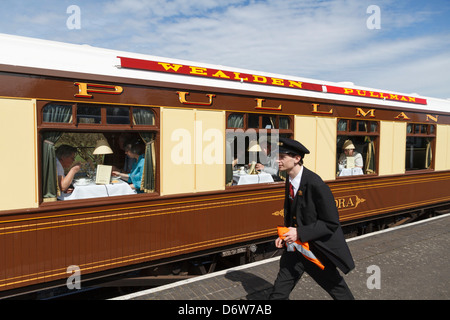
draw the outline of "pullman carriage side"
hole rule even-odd
[[[343,226],[390,215],[413,208],[448,204],[450,200],[450,118],[447,101],[429,99],[426,107],[409,104],[405,101],[385,101],[319,92],[321,85],[311,86],[311,90],[294,91],[306,85],[299,81],[287,81],[276,75],[254,76],[255,81],[271,79],[275,86],[285,84],[288,88],[270,87],[247,80],[252,78],[249,71],[229,73],[214,69],[216,77],[239,76],[241,80],[198,78],[208,73],[210,68],[186,67],[179,62],[158,64],[169,72],[127,69],[124,58],[120,68],[116,68],[119,53],[91,48],[60,45],[58,49],[62,57],[73,57],[81,51],[89,55],[100,67],[78,71],[46,66],[0,65],[0,140],[4,156],[0,160],[9,184],[2,184],[0,191],[4,200],[0,209],[0,246],[5,249],[0,259],[0,292],[56,281],[63,286],[69,275],[67,267],[78,266],[83,280],[123,268],[141,268],[153,264],[270,240],[276,236],[276,226],[283,223],[284,176],[272,167],[276,160],[270,158],[270,150],[276,150],[279,136],[291,137],[304,143],[311,152],[304,160],[305,166],[319,174],[329,185],[334,195]],[[62,163],[65,175],[69,175],[73,163],[81,162],[71,192],[64,192],[58,182],[57,159],[61,164],[62,144],[77,147],[69,165]],[[141,165],[141,177],[134,181],[127,163],[130,159]],[[344,149],[350,145],[349,140],[360,157],[345,154]],[[260,174],[250,174],[258,162],[266,165]],[[96,180],[106,167],[108,181]],[[20,157],[10,151],[20,149]],[[370,91],[372,97],[383,93]],[[188,72],[177,75],[175,69]]]
[[[243,187],[237,192],[226,192],[225,135],[225,110],[187,107],[179,102],[177,91],[151,87],[132,88],[121,83],[106,87],[123,90],[123,99],[129,91],[152,90],[152,101],[173,99],[173,103],[149,105],[132,101],[125,103],[112,103],[99,94],[87,101],[75,96],[84,82],[49,77],[45,82],[42,78],[33,94],[37,98],[32,100],[2,99],[9,102],[1,105],[1,111],[6,114],[17,104],[16,100],[23,103],[29,113],[27,120],[33,129],[25,132],[32,156],[36,163],[26,172],[36,189],[21,195],[36,201],[30,204],[12,199],[13,207],[2,206],[0,246],[9,248],[1,262],[4,273],[0,281],[0,288],[5,291],[59,280],[64,282],[68,275],[66,269],[75,265],[86,280],[92,274],[208,250],[270,239],[276,234],[275,226],[281,222],[280,204],[283,198],[282,187],[276,188],[263,183],[258,186]],[[126,182],[113,178],[108,184],[80,183],[82,179],[95,181],[92,175],[100,164],[124,168],[122,135],[141,145],[146,160],[141,188],[134,193]],[[76,146],[77,152],[71,155],[73,162],[82,162],[82,169],[75,178],[73,192],[63,192],[57,183],[56,161],[63,162],[58,151],[64,145]],[[6,79],[20,85],[20,81],[29,81],[26,75],[8,73]],[[114,153],[96,154],[98,141],[104,141]],[[10,170],[19,170],[22,162],[11,162]],[[64,99],[51,99],[53,89],[57,96],[69,92]],[[57,84],[42,95],[42,89],[48,84]],[[30,86],[26,92],[33,92],[34,88]],[[4,91],[0,95],[15,95]],[[11,130],[8,125],[1,130]],[[140,97],[139,93],[128,98]],[[16,140],[7,146],[15,145]]]
[[[38,194],[37,158],[36,131],[36,111],[35,109],[36,101],[32,99],[22,99],[0,98],[0,129],[1,127],[0,144],[3,156],[0,159],[0,165],[2,169],[3,182],[0,187],[0,192],[2,199],[2,206],[1,210],[17,210],[32,208],[37,208],[39,203]]]
[[[435,155],[434,166],[436,171],[443,171],[450,170],[450,125],[446,124],[446,125],[442,124],[442,125],[438,124],[436,127],[436,136],[435,145],[436,151]]]
[[[410,211],[413,216],[420,212],[424,212],[434,207],[448,208],[449,197],[448,190],[449,167],[447,150],[448,146],[448,113],[431,111],[429,107],[418,110],[405,110],[393,108],[390,116],[381,118],[379,122],[379,140],[372,150],[376,160],[377,175],[376,179],[364,181],[354,176],[354,182],[331,183],[332,190],[335,195],[337,204],[340,210],[342,224],[347,224],[379,218]],[[374,118],[382,115],[377,108]],[[433,104],[433,99],[429,99],[430,108]],[[356,205],[360,209],[352,210]],[[335,182],[341,181],[339,176]]]

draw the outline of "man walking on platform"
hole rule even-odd
[[[296,140],[280,138],[278,163],[280,171],[286,171],[287,175],[285,192],[284,215],[284,228],[279,228],[279,236],[275,241],[275,245],[279,248],[286,247],[280,259],[280,269],[269,299],[288,299],[291,292],[305,271],[324,289],[335,299],[354,299],[354,298],[344,279],[339,273],[337,267],[346,274],[354,268],[354,262],[342,231],[334,198],[329,188],[318,175],[303,166],[303,159],[305,154],[309,154],[309,150]]]

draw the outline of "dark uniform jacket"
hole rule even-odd
[[[289,199],[289,179],[286,179],[286,191],[284,209],[284,222],[286,227],[296,227],[298,236],[300,241],[309,243],[311,251],[320,259],[321,255],[327,257],[332,263],[346,274],[355,267],[353,259],[344,237],[339,221],[339,217],[334,198],[329,188],[317,174],[304,167],[299,188],[292,202]]]

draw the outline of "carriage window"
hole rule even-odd
[[[101,122],[101,108],[96,106],[88,105],[79,105],[77,109],[77,123],[92,124],[100,124]]]
[[[339,119],[337,126],[337,160],[336,173],[338,177],[357,176],[368,174],[376,174],[376,150],[375,146],[379,135],[379,127],[378,122],[361,120]]]
[[[43,109],[42,116],[43,114],[43,122],[52,123],[72,123],[72,105],[68,105],[53,103],[48,103]]]
[[[408,123],[407,128],[406,155],[405,162],[405,169],[408,171],[415,170],[432,169],[435,134],[435,126],[428,124],[414,124]]]
[[[149,108],[128,107],[90,104],[76,104],[70,105],[39,102],[38,105],[42,105],[42,120],[39,126],[42,145],[42,193],[44,201],[71,200],[150,193],[155,191],[156,164],[155,151],[155,142],[158,130],[155,119],[155,112]],[[77,115],[77,123],[72,123],[72,112]]]
[[[244,115],[242,114],[232,114],[228,116],[227,125],[228,128],[244,128]]]
[[[275,125],[276,121],[276,117],[274,116],[262,116],[262,125],[261,127],[265,129],[274,129],[278,127]]]
[[[147,108],[148,109],[140,108],[133,108],[133,123],[136,125],[151,125],[149,126],[155,125],[155,115],[153,111]]]
[[[276,150],[278,146],[278,141],[280,136],[291,137],[293,133],[290,117],[267,114],[254,114],[232,113],[227,116],[226,157],[226,179],[227,185],[240,185],[264,183],[279,181],[282,179],[282,173],[280,174],[276,160],[277,155]]]
[[[107,123],[112,124],[130,124],[130,112],[129,108],[125,107],[110,107],[106,109],[107,111]]]
[[[259,128],[260,126],[259,121],[261,116],[253,114],[249,114],[248,117],[248,128]]]
[[[287,131],[290,127],[290,118],[288,117],[280,116],[279,119],[279,129],[287,129]]]

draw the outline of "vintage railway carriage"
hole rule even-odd
[[[274,160],[261,151],[268,146],[275,150],[278,136],[288,136],[299,140],[312,151],[305,159],[305,165],[319,174],[329,185],[334,195],[343,226],[388,216],[415,208],[444,207],[450,203],[450,101],[358,87],[352,84],[323,82],[108,50],[0,34],[0,135],[2,179],[0,186],[0,290],[5,294],[57,281],[63,285],[70,274],[69,266],[78,266],[83,280],[95,275],[106,275],[131,266],[139,266],[247,245],[273,239],[283,216],[283,177],[276,171],[251,174],[243,170],[251,161],[269,163]],[[92,178],[95,168],[124,168],[125,154],[120,143],[123,137],[137,141],[143,146],[144,168],[140,188],[133,190],[127,182],[121,181],[84,185],[79,180],[72,193],[63,193],[58,186],[57,151],[60,145],[67,144],[77,148],[76,158],[83,166],[77,177]],[[348,139],[360,157],[341,157],[342,149]],[[98,141],[106,141],[113,154],[94,154]]]

